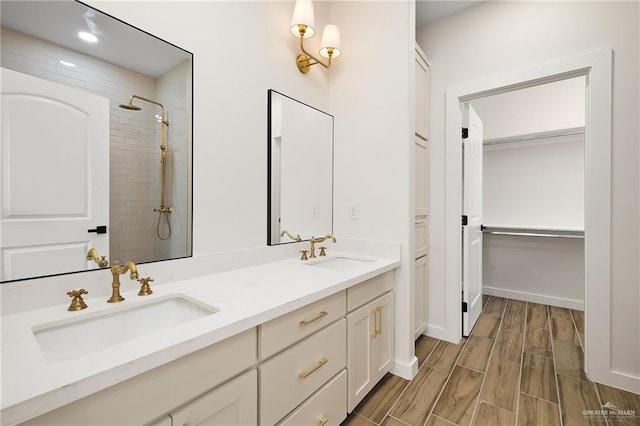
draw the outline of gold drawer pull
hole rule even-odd
[[[309,371],[303,371],[298,374],[299,377],[304,379],[316,371],[327,363],[328,361],[327,359],[323,357],[318,361],[318,365],[311,370]]]
[[[328,422],[328,418],[324,416],[320,416],[322,417],[319,420],[319,426],[323,426]]]
[[[308,321],[303,320],[299,322],[299,326],[304,327],[328,315],[329,314],[325,311],[321,311],[316,317]]]

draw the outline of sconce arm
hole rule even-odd
[[[326,64],[307,51],[306,51],[304,47],[303,42],[304,36],[303,38],[304,33],[301,33],[299,38],[300,40],[300,48],[303,53],[307,56],[308,56],[307,65],[309,66],[317,64],[319,64],[328,69],[331,65],[331,57],[328,58],[328,62]],[[311,62],[311,60],[315,61],[316,62]]]

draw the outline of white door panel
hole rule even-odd
[[[101,97],[14,71],[2,68],[2,134],[1,147],[0,248],[0,276],[2,281],[88,269],[98,266],[85,260],[88,248],[95,247],[101,255],[108,256],[109,243],[108,234],[88,233],[89,229],[109,225],[109,101]]]
[[[463,127],[468,128],[468,137],[464,139],[463,162],[463,215],[467,217],[467,225],[463,227],[463,251],[462,255],[463,303],[466,303],[467,311],[463,313],[463,335],[469,335],[482,310],[482,185],[483,173],[482,169],[483,151],[483,124],[469,103],[463,103],[462,108],[462,117]]]

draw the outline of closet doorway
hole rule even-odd
[[[580,76],[479,98],[461,104],[463,131],[463,225],[462,229],[463,335],[468,336],[479,314],[482,294],[580,310],[584,310],[584,237],[586,76]]]
[[[586,338],[585,347],[585,370],[591,380],[602,381],[614,373],[610,369],[610,343],[596,337],[609,335],[611,321],[610,303],[611,295],[611,114],[612,50],[606,49],[601,51],[580,55],[452,88],[446,92],[445,111],[446,132],[445,137],[445,194],[445,271],[447,340],[458,341],[462,338],[461,292],[462,272],[462,235],[460,223],[462,212],[462,147],[460,141],[461,118],[460,107],[462,103],[489,96],[582,76],[586,79],[585,148],[584,251],[584,277]]]

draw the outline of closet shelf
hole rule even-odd
[[[499,138],[487,139],[483,141],[483,145],[487,146],[518,142],[531,141],[541,139],[546,139],[563,136],[582,134],[585,133],[585,126],[541,132],[520,135],[510,136]]]

